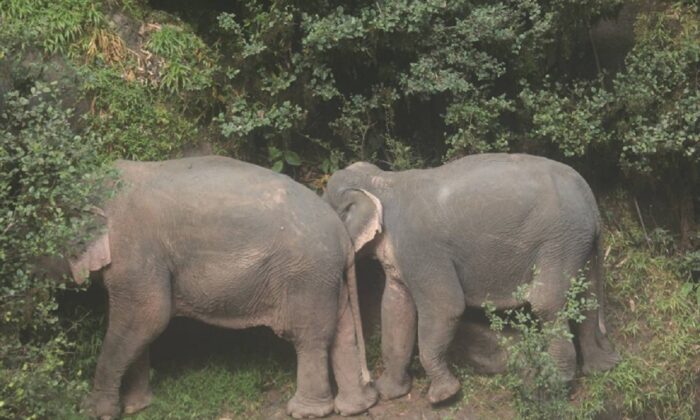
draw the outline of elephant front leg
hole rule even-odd
[[[121,410],[119,393],[123,378],[127,377],[134,390],[147,388],[147,369],[142,369],[148,361],[148,346],[168,325],[171,312],[171,302],[166,279],[159,283],[156,277],[144,277],[143,283],[150,286],[150,289],[144,288],[137,293],[122,289],[116,291],[108,287],[109,297],[109,324],[97,364],[92,392],[85,402],[84,407],[89,415],[103,419],[113,419],[119,417]],[[119,282],[132,277],[112,273],[114,281]]]
[[[153,399],[153,395],[149,384],[150,362],[148,347],[129,368],[123,380],[124,395],[123,399],[124,411],[125,414],[133,414],[149,406]]]
[[[306,348],[297,344],[296,348],[297,354],[297,390],[293,398],[287,404],[287,414],[295,418],[322,417],[332,413],[334,405],[329,383],[328,360],[328,351],[326,347],[316,348]]]
[[[391,399],[400,397],[408,393],[411,388],[411,379],[408,369],[412,356],[416,338],[417,318],[415,305],[412,298],[404,285],[391,278],[387,280],[382,299],[381,313],[382,333],[382,352],[384,371],[376,383],[377,388],[383,399]]]

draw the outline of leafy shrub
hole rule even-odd
[[[515,408],[522,419],[544,419],[569,417],[563,413],[571,412],[568,399],[568,389],[553,358],[547,351],[549,344],[552,340],[563,339],[571,340],[573,336],[569,329],[569,322],[581,323],[584,319],[584,312],[597,308],[596,300],[582,296],[590,285],[583,274],[573,278],[567,292],[565,307],[558,313],[554,321],[542,322],[534,318],[531,312],[523,308],[506,310],[503,317],[496,313],[495,306],[489,302],[485,302],[483,306],[494,331],[501,332],[507,326],[520,333],[517,339],[503,335],[498,341],[508,351],[507,364],[508,372],[505,376],[505,384],[512,392],[515,399]],[[524,302],[528,287],[522,287],[513,294],[517,302]]]
[[[76,42],[96,28],[104,24],[103,16],[99,9],[99,5],[90,0],[63,0],[59,2],[50,0],[7,0],[0,3],[0,14],[4,27],[0,30],[18,47],[38,46],[48,53],[66,52],[77,53],[74,49],[81,50]]]
[[[172,93],[182,95],[182,104],[186,107],[197,106],[194,93],[203,93],[207,89],[211,90],[214,86],[213,77],[218,68],[211,51],[199,37],[176,26],[170,25],[164,25],[152,33],[145,47],[164,60],[163,67],[160,72],[158,86]]]
[[[469,1],[412,3],[403,1],[349,4],[332,1],[307,3],[281,2],[263,5],[253,1],[240,2],[234,9],[217,15],[218,29],[208,31],[221,43],[220,53],[230,62],[226,69],[232,94],[226,98],[226,111],[220,115],[222,133],[237,145],[248,142],[257,144],[246,155],[262,162],[268,146],[318,156],[318,164],[327,166],[330,152],[316,147],[322,137],[350,161],[358,159],[382,161],[395,168],[408,167],[406,162],[394,164],[397,150],[412,150],[417,162],[434,163],[475,152],[517,150],[520,146],[518,121],[519,81],[523,79],[540,87],[553,49],[574,47],[555,43],[562,40],[573,43],[578,33],[585,33],[593,19],[610,12],[620,3],[615,0],[576,2],[564,0],[542,4],[526,1],[481,4]]]
[[[76,251],[95,227],[95,221],[89,217],[91,207],[105,194],[102,181],[107,173],[97,153],[101,145],[98,138],[89,134],[78,136],[68,123],[70,112],[62,109],[54,86],[37,84],[26,93],[14,91],[5,94],[0,110],[0,225],[0,311],[2,318],[0,341],[0,418],[40,418],[53,417],[68,406],[64,399],[72,401],[85,389],[85,383],[64,372],[64,360],[75,345],[58,323],[56,293],[66,285],[54,276],[41,276],[37,270],[38,257],[67,257]]]
[[[84,82],[82,86],[85,96],[92,97],[94,112],[86,116],[87,121],[95,133],[99,134],[103,140],[100,145],[102,154],[117,158],[123,158],[137,160],[160,160],[178,155],[184,144],[195,139],[197,128],[193,121],[187,119],[148,87],[136,82],[124,81],[118,72],[110,68],[101,69],[83,68]]]

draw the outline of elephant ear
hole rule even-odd
[[[77,284],[81,284],[86,280],[90,272],[97,271],[111,263],[111,255],[109,243],[109,234],[106,232],[89,244],[88,248],[82,254],[75,258],[69,259],[69,263],[72,275]]]
[[[361,189],[351,189],[346,191],[349,199],[346,207],[342,210],[340,215],[352,240],[354,247],[354,251],[358,252],[362,247],[375,238],[378,234],[382,232],[383,224],[383,210],[381,202],[377,197],[365,190]]]

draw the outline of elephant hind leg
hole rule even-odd
[[[345,416],[362,413],[376,403],[378,394],[372,385],[364,383],[361,372],[363,363],[356,334],[356,326],[354,322],[347,285],[343,285],[341,290],[340,307],[340,312],[337,330],[331,353],[331,358],[333,370],[338,389],[338,393],[335,399],[335,411]]]
[[[559,318],[559,312],[564,308],[566,300],[566,293],[570,284],[566,279],[566,271],[558,265],[545,265],[540,267],[540,272],[536,275],[528,299],[535,315],[543,322],[554,323],[564,331],[568,331],[569,325],[568,320]],[[554,338],[549,342],[548,351],[557,367],[563,380],[567,382],[573,380],[576,370],[576,350],[573,342],[570,338],[563,336]]]
[[[600,243],[597,243],[590,260],[590,266],[587,273],[590,287],[586,294],[586,298],[593,298],[594,293],[598,303],[598,308],[588,311],[583,322],[576,328],[582,362],[582,370],[584,374],[612,369],[620,360],[620,356],[613,348],[606,335],[606,330],[604,318],[604,283],[602,262],[602,256],[600,250]]]
[[[584,374],[588,374],[599,371],[605,371],[611,369],[618,364],[620,360],[620,355],[613,349],[609,340],[602,332],[598,326],[599,310],[593,310],[586,313],[586,318],[578,327],[578,339],[582,362],[582,370]]]
[[[295,418],[323,417],[334,411],[334,404],[328,379],[328,347],[308,347],[296,345],[297,357],[297,391],[287,405],[287,414]]]
[[[322,417],[334,411],[334,401],[331,390],[329,372],[329,351],[333,342],[338,320],[338,304],[342,273],[339,269],[337,273],[327,274],[325,279],[321,279],[318,273],[307,273],[295,279],[284,279],[285,283],[295,285],[294,293],[288,293],[285,313],[289,316],[283,336],[288,337],[294,345],[297,356],[297,369],[296,392],[287,405],[287,414],[295,418]],[[334,279],[330,276],[338,276]]]
[[[97,364],[92,393],[86,402],[87,409],[92,415],[102,418],[116,418],[121,410],[119,399],[119,393],[123,378],[134,362],[143,367],[149,344],[166,328],[171,316],[171,296],[169,282],[167,275],[154,278],[138,278],[109,273],[110,278],[105,278],[109,295],[109,324]],[[133,366],[132,372],[127,377],[127,393],[145,385],[147,390],[147,371],[140,375],[133,376],[133,371],[140,366]],[[116,290],[109,284],[117,284]],[[139,285],[132,289],[128,285]],[[127,400],[127,404],[136,402]],[[137,407],[126,407],[130,410]]]

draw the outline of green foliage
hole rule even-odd
[[[103,16],[99,11],[99,5],[90,0],[64,0],[59,2],[50,0],[5,0],[0,5],[0,16],[4,25],[0,32],[19,47],[38,46],[48,53],[65,52],[76,46],[77,42],[92,30],[104,24]]]
[[[94,366],[104,322],[97,313],[79,309],[57,316],[56,291],[63,286],[32,274],[28,262],[34,254],[62,255],[79,242],[88,222],[79,217],[97,194],[80,177],[99,169],[99,160],[121,158],[156,160],[177,156],[186,147],[208,140],[215,151],[288,172],[319,189],[329,174],[357,160],[369,160],[393,170],[430,166],[467,154],[495,151],[528,152],[589,165],[592,170],[624,169],[624,181],[661,186],[691,200],[698,192],[700,98],[697,73],[700,49],[698,8],[689,1],[663,1],[638,8],[633,46],[621,71],[586,72],[595,60],[590,33],[601,17],[614,16],[622,0],[409,1],[345,2],[331,0],[261,2],[250,0],[228,3],[223,12],[198,3],[168,2],[169,12],[152,10],[156,3],[139,0],[0,0],[0,87],[27,88],[42,79],[59,80],[45,63],[63,62],[62,104],[50,93],[12,93],[1,107],[0,238],[1,330],[0,417],[69,417]],[[656,229],[644,234],[630,221],[610,233],[609,284],[614,341],[625,349],[625,361],[612,372],[584,378],[565,411],[575,418],[590,418],[607,410],[628,417],[692,418],[693,382],[698,373],[698,313],[700,290],[690,271],[700,272],[698,252],[680,253],[670,230]],[[270,376],[214,362],[198,371],[169,375],[174,366],[156,374],[156,394],[164,396],[151,411],[155,418],[167,416],[171,406],[192,417],[254,412]],[[516,322],[531,337],[510,364],[534,370],[536,380],[522,383],[519,409],[528,414],[538,394],[548,410],[565,400],[541,350],[547,334],[556,332],[514,313],[503,322]],[[494,392],[515,386],[515,376],[465,379],[465,389],[475,402],[482,387]],[[206,375],[247,398],[207,394]],[[82,115],[68,115],[65,106],[80,108]],[[27,71],[26,63],[39,63],[40,70]],[[23,67],[8,71],[13,62],[23,62]]]
[[[181,94],[188,92],[198,92],[213,88],[213,77],[218,68],[210,50],[199,37],[179,27],[168,24],[153,32],[145,46],[150,51],[156,54],[164,60],[163,68],[159,76],[158,86],[172,93]],[[193,101],[192,95],[181,97],[184,106],[193,106],[189,102]]]
[[[520,417],[526,419],[544,419],[565,417],[569,409],[568,398],[568,388],[560,373],[552,356],[548,351],[549,344],[555,340],[569,340],[574,338],[569,329],[569,322],[581,323],[585,318],[584,313],[598,307],[595,300],[584,296],[584,292],[589,288],[590,284],[586,279],[585,273],[581,273],[572,279],[566,297],[565,307],[558,312],[555,320],[543,322],[534,318],[531,312],[523,308],[506,310],[503,317],[497,314],[495,306],[488,301],[483,304],[492,329],[497,332],[502,332],[507,326],[520,334],[516,339],[503,335],[499,340],[501,345],[508,350],[507,366],[508,372],[505,377],[505,384],[512,392],[515,398],[515,407]],[[513,295],[517,302],[524,302],[529,287],[521,287]]]
[[[582,82],[575,85],[569,89],[559,84],[534,92],[527,88],[521,92],[521,98],[526,108],[532,110],[532,120],[533,126],[531,138],[545,145],[550,142],[556,145],[564,156],[570,157],[575,156],[581,157],[587,154],[591,145],[601,145],[605,146],[612,137],[605,125],[605,120],[611,111],[613,95],[603,89],[598,88],[595,84]]]
[[[587,377],[583,380],[578,412],[586,414],[587,419],[605,410],[623,413],[626,417],[634,418],[650,415],[657,418],[696,419],[693,396],[700,367],[700,309],[697,298],[697,283],[692,280],[692,258],[668,252],[667,241],[657,235],[657,240],[650,249],[646,245],[644,234],[629,213],[624,213],[616,218],[620,228],[609,232],[608,240],[611,251],[607,262],[609,277],[607,284],[608,308],[615,308],[608,320],[614,332],[613,343],[626,344],[622,363],[612,371]]]
[[[89,67],[81,69],[84,79],[82,89],[87,97],[92,97],[93,112],[86,116],[87,122],[103,139],[101,152],[112,157],[140,160],[160,160],[178,154],[183,145],[194,138],[198,132],[194,122],[185,118],[148,87],[138,83],[125,81],[118,72],[111,68],[99,69]]]
[[[700,64],[700,20],[696,8],[671,3],[660,10],[641,13],[636,22],[636,43],[625,59],[625,69],[612,77],[611,82],[578,80],[568,86],[546,83],[538,92],[527,88],[522,91],[521,98],[532,119],[531,137],[557,146],[565,156],[584,156],[592,153],[589,146],[593,145],[604,151],[608,159],[615,158],[621,167],[639,173],[662,177],[670,173],[690,177],[686,182],[697,182],[698,174],[687,169],[700,161],[698,146],[700,142],[700,102],[697,69]]]
[[[700,65],[700,20],[697,7],[674,5],[659,12],[641,16],[637,21],[636,28],[637,43],[626,59],[627,70],[616,76],[614,83],[615,94],[619,95],[620,107],[628,115],[621,123],[620,135],[623,145],[621,160],[624,165],[641,172],[665,170],[678,165],[697,165],[700,161],[700,82],[697,76],[697,70]]]
[[[203,366],[198,366],[191,368],[172,366],[168,369],[169,374],[154,377],[154,389],[157,394],[158,398],[150,409],[137,416],[138,419],[187,419],[217,418],[225,412],[230,412],[235,415],[239,415],[247,411],[254,411],[260,401],[263,382],[263,370],[254,364],[232,371],[228,371],[225,360],[214,360]]]
[[[77,136],[68,123],[70,112],[62,109],[53,86],[38,84],[25,94],[12,90],[2,98],[0,114],[0,201],[4,204],[0,210],[0,311],[2,318],[0,333],[0,417],[9,418],[15,417],[38,418],[53,417],[66,408],[85,387],[84,383],[65,376],[64,361],[74,344],[60,325],[57,315],[56,292],[66,286],[57,276],[43,276],[37,271],[38,257],[62,257],[72,255],[98,226],[90,214],[91,207],[105,194],[101,186],[106,173],[97,152],[101,145],[94,135]]]
[[[288,150],[280,150],[273,146],[270,146],[268,151],[269,157],[270,166],[273,171],[280,172],[283,170],[285,164],[293,166],[297,166],[301,165],[301,161],[299,157],[295,152]]]

